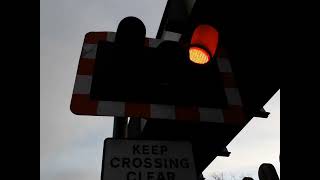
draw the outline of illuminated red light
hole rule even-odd
[[[191,47],[189,50],[189,57],[192,62],[199,64],[203,64],[207,63],[210,59],[210,55],[204,50],[200,48],[196,47]]]
[[[216,51],[218,44],[218,32],[216,29],[209,25],[199,25],[194,31],[192,37],[189,52],[189,57],[191,61],[200,64],[204,64],[210,61],[211,57],[213,57]],[[199,48],[202,47],[204,48]]]

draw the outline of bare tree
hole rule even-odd
[[[213,180],[224,180],[224,178],[223,173],[215,173],[210,176],[213,178],[215,179]]]
[[[248,176],[241,174],[243,175],[236,175],[229,173],[231,174],[225,175],[222,173],[215,173],[210,176],[215,180],[244,180],[242,179],[248,180],[244,178],[246,178],[247,177],[248,179]]]

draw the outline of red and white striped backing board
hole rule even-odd
[[[96,55],[98,41],[103,40],[114,42],[115,36],[115,32],[90,32],[85,35],[84,42],[79,62],[70,108],[73,113],[79,115],[111,116],[126,117],[137,117],[148,118],[165,119],[189,121],[198,121],[222,123],[233,124],[245,124],[245,114],[242,108],[242,101],[237,87],[236,86],[230,63],[228,59],[221,54],[217,59],[218,66],[223,79],[225,93],[227,97],[228,108],[221,109],[217,108],[195,107],[184,107],[172,105],[154,104],[139,104],[127,102],[109,101],[99,101],[90,99],[90,91]],[[158,39],[146,38],[145,46],[153,47],[157,47],[163,40]]]

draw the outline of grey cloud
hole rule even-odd
[[[113,123],[111,117],[99,117],[77,116],[71,113],[69,109],[72,91],[80,53],[83,40],[85,33],[92,31],[115,31],[120,20],[127,16],[137,16],[143,20],[147,28],[147,36],[152,37],[156,35],[157,30],[166,1],[150,0],[95,0],[91,1],[83,0],[74,1],[70,0],[58,0],[54,1],[46,0],[41,0],[40,11],[40,88],[40,149],[41,179],[46,180],[57,179],[61,180],[68,179],[100,179],[100,168],[102,155],[103,141],[106,137],[111,137]]]

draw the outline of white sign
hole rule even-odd
[[[103,163],[102,168],[102,180],[197,180],[196,175],[191,143],[183,141],[162,141],[140,140],[128,140],[106,139],[104,147]]]

